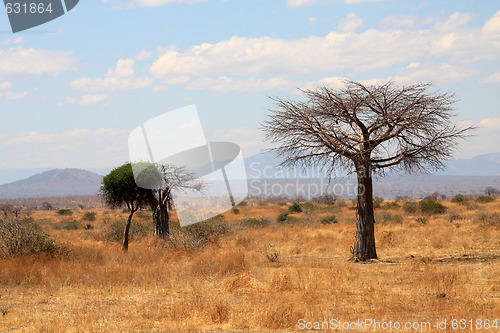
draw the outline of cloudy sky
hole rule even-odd
[[[266,146],[258,129],[272,105],[268,96],[301,98],[296,89],[324,85],[335,87],[344,79],[373,83],[393,80],[401,84],[434,81],[436,89],[455,92],[458,99],[455,122],[463,121],[481,126],[475,138],[463,145],[456,157],[467,158],[484,153],[500,151],[500,7],[496,1],[456,0],[432,1],[390,0],[83,0],[69,13],[47,24],[16,34],[12,34],[5,10],[0,11],[0,110],[2,117],[0,132],[0,168],[22,168],[59,167],[100,168],[117,166],[128,159],[127,136],[138,125],[167,111],[196,104],[207,139],[240,143],[244,156],[250,156]]]

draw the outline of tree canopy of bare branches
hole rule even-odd
[[[150,204],[153,213],[154,229],[156,235],[161,236],[167,236],[170,234],[169,227],[169,215],[168,210],[172,208],[173,198],[173,191],[178,190],[191,190],[200,191],[204,189],[204,184],[198,180],[197,175],[189,170],[184,166],[155,164],[149,164],[147,168],[142,168],[147,172],[143,172],[140,177],[145,177],[147,178],[139,181],[146,184],[148,188],[152,189],[153,199]]]
[[[432,83],[424,83],[407,86],[399,86],[392,82],[378,85],[370,85],[349,81],[342,88],[335,90],[326,87],[302,90],[307,100],[301,101],[273,98],[276,106],[263,126],[267,139],[273,143],[278,156],[283,159],[282,167],[306,167],[313,166],[325,168],[331,173],[340,170],[356,172],[358,179],[357,233],[352,257],[361,260],[377,258],[373,233],[373,204],[372,173],[382,174],[389,169],[399,169],[409,172],[418,172],[443,168],[443,161],[452,157],[459,140],[465,138],[472,127],[461,127],[451,124],[455,100],[452,93],[429,92]]]

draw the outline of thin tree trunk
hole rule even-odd
[[[126,226],[124,231],[123,248],[124,251],[128,251],[129,237],[129,233],[132,219],[133,215],[135,212],[135,210],[131,210],[128,218]]]
[[[369,166],[362,166],[357,168],[358,183],[357,210],[357,218],[355,242],[352,255],[354,260],[364,261],[377,258],[376,248],[375,244],[374,225],[375,221],[374,217],[373,200],[373,190],[371,170],[370,170]]]

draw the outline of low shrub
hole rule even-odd
[[[246,219],[241,222],[241,226],[248,228],[259,227],[263,227],[268,225],[272,222],[271,221],[269,218],[265,217],[261,217],[259,218],[250,218]]]
[[[460,213],[460,211],[454,209],[452,209],[447,212],[448,219],[451,223],[452,222],[456,220],[462,220],[463,218],[463,217]]]
[[[418,217],[416,220],[416,222],[422,224],[426,224],[428,220],[426,217]]]
[[[287,206],[288,203],[286,202],[279,202],[278,205],[281,206]]]
[[[481,212],[477,214],[476,219],[478,221],[482,224],[486,226],[489,226],[500,227],[500,214],[496,212],[493,213]]]
[[[73,215],[73,211],[70,209],[61,209],[57,211],[57,214],[63,216],[71,216]]]
[[[278,224],[293,224],[298,223],[301,221],[297,217],[291,216],[289,212],[287,211],[288,212],[283,212],[278,215],[276,220]]]
[[[309,212],[314,210],[314,204],[310,202],[305,202],[301,204],[300,205],[301,209],[304,211],[309,211]]]
[[[243,200],[244,201],[242,201],[236,206],[244,207],[242,206],[247,206],[248,204],[248,202]]]
[[[466,208],[468,210],[475,210],[479,208],[478,204],[476,203],[478,202],[470,202],[468,201],[463,204]]]
[[[302,208],[300,204],[296,202],[295,202],[290,206],[288,208],[288,212],[290,213],[294,213],[298,212],[296,213],[302,212]]]
[[[338,221],[335,215],[329,215],[331,216],[326,216],[322,218],[321,217],[320,223],[325,224],[334,224],[338,223]]]
[[[182,232],[184,239],[185,246],[190,247],[197,247],[205,245],[211,242],[215,242],[230,230],[229,226],[224,219],[223,215],[219,215],[205,221],[187,226],[182,228]]]
[[[285,222],[289,215],[289,214],[288,210],[287,212],[283,212],[278,215],[276,219],[276,220],[278,223],[282,223]]]
[[[344,200],[339,200],[337,201],[336,202],[336,206],[339,207],[347,207],[347,202]]]
[[[275,263],[280,261],[280,251],[278,250],[274,244],[265,244],[262,252],[263,252],[268,261],[272,263]]]
[[[487,203],[495,201],[495,199],[489,196],[478,196],[480,197],[476,198],[476,202],[481,203]]]
[[[23,256],[37,254],[45,254],[54,255],[63,253],[64,248],[56,244],[56,243],[40,226],[36,224],[32,218],[10,218],[8,219],[0,220],[0,257],[5,259],[10,257]]]
[[[380,207],[383,209],[397,210],[398,209],[401,207],[397,202],[389,202]]]
[[[403,221],[403,216],[398,214],[392,214],[387,212],[383,212],[379,214],[376,214],[375,217],[375,221],[377,222],[388,223],[392,222],[393,223],[402,223]]]
[[[456,194],[451,200],[451,202],[456,203],[462,204],[463,203],[467,202],[469,199],[465,196],[461,194]]]
[[[83,217],[84,222],[85,221],[88,221],[93,222],[91,221],[96,221],[96,213],[94,212],[86,212]]]
[[[441,214],[445,212],[446,211],[446,207],[442,204],[429,197],[427,197],[419,202],[419,207],[422,212],[428,214]]]
[[[380,208],[382,203],[384,202],[384,199],[382,198],[374,198],[373,203],[373,208]]]
[[[61,222],[61,224],[60,229],[69,230],[76,230],[82,228],[81,223],[75,220],[67,220],[69,221],[65,221]]]
[[[419,207],[418,203],[413,201],[407,201],[409,202],[405,202],[402,207],[403,211],[407,213],[415,213],[418,211]]]
[[[238,208],[234,207],[233,207],[231,211],[232,213],[236,215],[240,213],[240,210]]]

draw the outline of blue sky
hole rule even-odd
[[[475,138],[462,145],[457,157],[467,158],[484,153],[500,151],[500,103],[497,97],[500,90],[500,5],[495,1],[451,0],[447,1],[287,0],[176,0],[83,0],[70,12],[50,23],[12,35],[5,10],[0,11],[0,107],[2,118],[0,130],[0,168],[28,168],[53,167],[104,168],[119,165],[128,159],[127,136],[138,125],[169,110],[196,104],[208,140],[230,141],[240,144],[246,157],[267,147],[258,128],[272,106],[268,96],[301,98],[296,89],[324,85],[338,87],[344,78],[373,84],[393,80],[401,84],[434,81],[438,90],[457,92],[456,120],[481,126]]]

